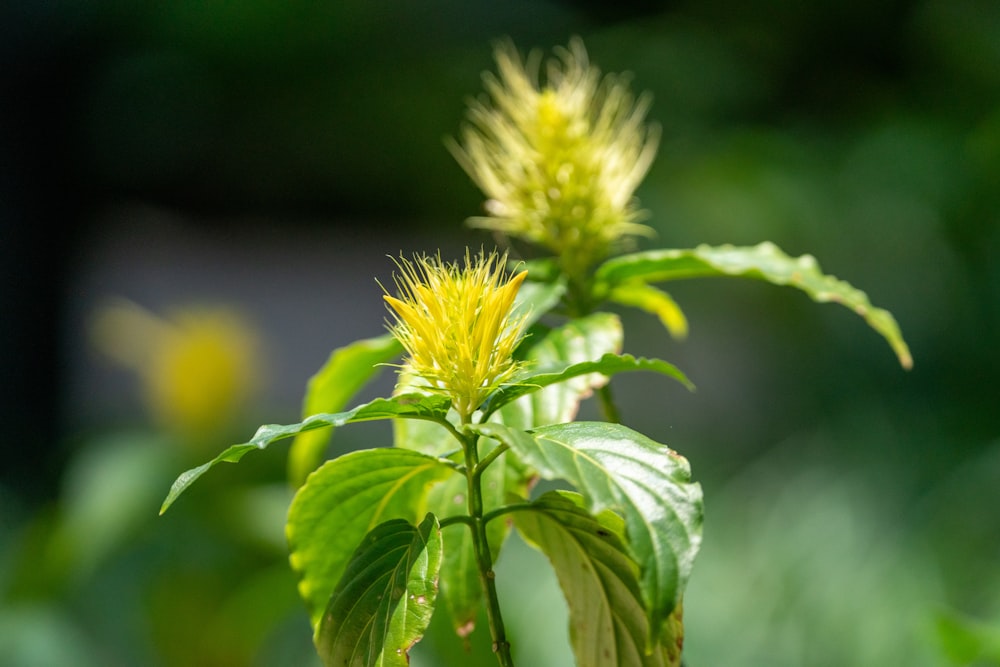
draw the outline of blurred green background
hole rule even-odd
[[[692,325],[689,341],[675,343],[648,317],[624,310],[627,351],[672,360],[699,385],[694,395],[653,377],[615,379],[626,423],[686,454],[706,493],[705,541],[685,603],[688,666],[1000,665],[1000,138],[1000,4],[993,0],[700,2],[263,2],[12,1],[0,7],[0,226],[3,464],[0,479],[0,664],[14,666],[314,665],[307,622],[286,563],[282,529],[285,505],[283,447],[211,475],[163,519],[155,513],[173,477],[268,422],[296,422],[305,382],[335,346],[382,332],[384,313],[376,280],[390,276],[389,255],[493,243],[461,222],[481,209],[481,197],[446,151],[442,139],[456,134],[498,37],[547,51],[579,34],[602,71],[632,71],[634,87],[655,95],[651,116],[663,129],[659,157],[638,194],[659,236],[640,247],[773,241],[791,254],[814,253],[825,270],[851,282],[897,316],[915,357],[914,370],[902,372],[888,347],[851,313],[766,284],[706,280],[672,286]],[[513,541],[500,558],[498,578],[519,665],[570,665],[564,609],[544,559]],[[480,630],[467,652],[438,622],[412,656],[414,665],[493,664]],[[338,431],[334,451],[387,443],[388,430],[363,426]],[[369,391],[384,394],[393,379],[386,373]]]

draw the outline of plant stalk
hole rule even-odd
[[[621,417],[613,396],[609,382],[600,387],[597,392],[603,414],[606,420],[611,423],[621,423]]]
[[[466,476],[468,483],[468,507],[471,524],[474,551],[481,584],[486,602],[487,617],[490,628],[493,650],[501,667],[514,667],[506,634],[498,599],[492,560],[487,537],[481,486],[481,472],[478,454],[478,436],[466,433],[465,440]]]

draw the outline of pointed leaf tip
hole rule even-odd
[[[409,394],[386,399],[380,398],[358,406],[346,412],[312,415],[299,423],[287,425],[272,424],[261,426],[249,442],[231,446],[207,463],[182,473],[173,484],[161,508],[162,515],[184,491],[208,470],[221,462],[234,463],[240,461],[247,452],[254,450],[262,450],[277,441],[322,428],[343,426],[350,423],[398,418],[411,418],[444,421],[450,403],[446,397]]]
[[[726,244],[718,246],[701,245],[693,249],[665,249],[640,252],[614,257],[596,269],[595,280],[600,290],[610,295],[636,282],[651,283],[688,278],[722,276],[744,277],[799,289],[815,301],[839,303],[861,317],[888,342],[904,369],[910,369],[913,363],[912,356],[895,319],[889,311],[873,306],[866,293],[833,276],[823,273],[817,260],[810,254],[792,258],[770,241],[753,246],[740,247]]]

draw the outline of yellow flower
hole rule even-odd
[[[511,44],[503,44],[494,51],[500,78],[484,73],[485,85],[493,104],[480,99],[470,103],[467,125],[462,129],[462,145],[452,143],[450,148],[462,167],[489,198],[485,205],[489,217],[473,218],[470,223],[547,247],[555,253],[572,277],[582,277],[586,269],[615,250],[625,236],[650,233],[650,228],[636,223],[644,217],[633,196],[655,157],[659,129],[643,125],[651,101],[647,94],[635,101],[623,76],[608,75],[602,79],[598,70],[590,66],[582,41],[575,39],[548,62],[545,87],[537,85],[538,55],[532,53],[525,66]]]
[[[154,418],[165,429],[180,436],[185,444],[200,445],[220,436],[220,431],[231,425],[257,386],[259,363],[259,342],[255,333],[242,316],[230,309],[190,306],[173,312],[170,318],[162,318],[131,302],[122,300],[104,306],[95,312],[91,325],[92,339],[97,347],[115,361],[138,372],[142,382],[145,401]]]
[[[442,262],[440,257],[416,256],[414,263],[402,258],[397,263],[399,272],[395,277],[399,298],[386,294],[384,298],[396,320],[390,328],[407,352],[406,369],[427,382],[430,389],[448,395],[461,418],[466,421],[492,392],[511,379],[518,366],[511,356],[521,337],[523,319],[512,318],[511,313],[515,297],[526,272],[507,277],[503,272],[506,256],[480,254],[473,259],[467,251],[464,264]]]

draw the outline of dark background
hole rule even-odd
[[[814,253],[825,270],[853,283],[896,315],[915,356],[914,370],[901,371],[885,343],[848,312],[779,288],[725,281],[681,283],[671,289],[692,321],[690,341],[674,343],[647,317],[624,311],[627,350],[677,362],[700,388],[693,396],[648,378],[624,379],[618,387],[626,422],[685,453],[705,486],[708,508],[704,564],[692,585],[689,651],[704,664],[766,664],[827,664],[812,653],[833,640],[844,664],[905,664],[867,647],[906,646],[906,664],[968,664],[944,627],[956,617],[974,629],[1000,619],[998,364],[1000,357],[1000,5],[992,1],[806,2],[508,2],[149,3],[7,2],[0,11],[0,354],[3,496],[6,532],[16,537],[38,509],[59,504],[65,469],[94,433],[144,422],[133,379],[108,367],[91,348],[84,329],[88,315],[107,296],[127,297],[153,310],[204,299],[235,304],[248,313],[265,337],[268,372],[253,422],[295,421],[305,381],[334,347],[381,331],[383,314],[375,279],[391,272],[385,255],[492,242],[461,223],[481,210],[481,197],[445,150],[443,138],[457,134],[468,97],[479,93],[494,39],[510,36],[521,50],[552,48],[579,34],[602,71],[631,71],[635,88],[655,95],[651,117],[664,131],[658,159],[638,194],[659,236],[642,247],[773,241],[791,254]],[[910,637],[850,619],[891,616],[902,609],[922,611]],[[730,647],[707,647],[720,631],[733,638]],[[872,592],[872,600],[844,602],[859,590]],[[829,588],[829,596],[809,597],[814,584]]]

